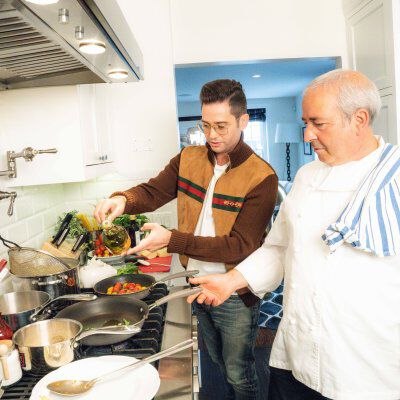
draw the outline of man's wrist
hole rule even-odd
[[[248,283],[242,274],[236,269],[231,269],[227,274],[228,277],[229,275],[229,283],[232,293],[240,289],[244,288],[248,286]]]
[[[116,199],[121,199],[123,200],[125,205],[126,205],[127,201],[127,200],[126,196],[122,195],[113,195],[115,196],[111,196],[111,198]]]

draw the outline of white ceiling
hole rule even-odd
[[[336,58],[312,58],[312,59],[254,62],[236,64],[216,65],[218,64],[184,67],[186,66],[179,66],[175,68],[177,95],[178,102],[183,102],[198,101],[201,88],[204,83],[217,79],[235,79],[241,83],[248,99],[286,97],[291,97],[299,95],[310,81],[319,75],[336,68]],[[260,78],[251,78],[256,74],[262,75]]]

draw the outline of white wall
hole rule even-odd
[[[11,218],[6,215],[8,200],[0,201],[0,233],[8,239],[24,245],[38,247],[52,234],[57,215],[66,210],[77,209],[84,212],[91,212],[93,203],[117,190],[127,189],[133,185],[148,179],[160,170],[178,151],[178,135],[172,50],[169,1],[165,0],[154,0],[147,2],[132,0],[117,0],[142,50],[145,61],[145,80],[138,83],[113,85],[112,89],[113,111],[114,118],[112,122],[116,162],[119,175],[112,175],[84,183],[60,185],[48,185],[26,188],[15,188],[18,194],[15,214]],[[14,121],[7,120],[7,115],[0,114],[0,170],[6,167],[4,160],[7,140],[11,134],[26,135],[26,139],[21,137],[21,143],[35,145],[29,142],[29,126],[23,127],[16,131]],[[155,215],[154,220],[172,226],[176,226],[175,204],[171,203],[161,209],[161,213]],[[134,152],[135,144],[133,139],[150,139],[152,144],[152,151]],[[64,86],[59,88],[38,89],[45,96],[47,91],[58,90],[61,97],[70,90]],[[50,124],[59,120],[60,115],[49,114],[48,119],[41,122],[44,124]],[[7,97],[5,93],[0,93],[0,109]],[[0,177],[0,190],[4,190],[6,178]],[[26,97],[38,90],[21,91]],[[5,248],[0,244],[0,257],[5,256]],[[19,95],[17,91],[12,94]]]
[[[81,184],[56,185],[17,189],[16,215],[11,218],[6,216],[7,200],[0,201],[0,233],[4,233],[9,239],[25,244],[39,246],[41,241],[51,233],[56,215],[65,210],[77,206],[85,207],[91,201],[107,195],[117,188],[122,189],[148,178],[161,169],[178,150],[176,99],[173,68],[174,64],[244,60],[328,56],[342,56],[346,60],[345,32],[340,0],[284,0],[276,1],[254,0],[250,1],[240,0],[171,0],[171,11],[169,0],[140,1],[136,0],[117,0],[143,52],[145,67],[145,80],[139,83],[114,85],[112,91],[114,120],[113,127],[117,167],[119,174]],[[150,139],[152,151],[134,152],[134,139],[141,141]],[[166,206],[163,210],[170,212],[175,210],[174,204]],[[4,116],[0,112],[0,133]],[[0,157],[3,163],[4,149],[1,149]],[[3,181],[0,176],[0,190],[4,188]],[[4,255],[4,249],[0,247],[0,256]],[[14,132],[2,132],[7,136]],[[3,97],[0,92],[0,106]]]
[[[202,63],[221,61],[255,60],[328,56],[343,56],[345,67],[347,64],[347,58],[344,17],[342,10],[342,0],[281,0],[277,1],[255,0],[172,0],[171,5],[172,27],[175,64]]]
[[[20,245],[28,247],[40,248],[44,241],[50,237],[53,233],[55,224],[57,220],[57,216],[64,211],[64,207],[63,190],[62,185],[48,185],[44,186],[21,188],[15,188],[18,195],[15,201],[14,215],[10,217],[6,214],[9,204],[9,199],[1,200],[0,205],[0,233],[4,238],[15,242]],[[6,253],[7,249],[0,242],[0,258],[7,258]]]
[[[169,0],[140,1],[136,0],[117,0],[128,23],[131,27],[142,51],[144,59],[144,80],[133,84],[118,84],[112,86],[113,104],[113,128],[115,136],[115,157],[117,161],[117,169],[120,173],[135,179],[142,179],[153,175],[155,171],[159,171],[178,151],[178,136],[175,85],[172,52],[172,47]],[[151,139],[152,152],[134,152],[136,145],[133,140],[141,141]]]

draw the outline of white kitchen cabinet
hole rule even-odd
[[[0,169],[5,170],[5,154],[7,150],[20,151],[24,148],[29,146],[35,149],[57,148],[58,153],[37,155],[32,162],[27,162],[21,158],[17,159],[17,178],[0,177],[6,186],[10,187],[83,181],[97,177],[114,171],[112,144],[109,123],[111,118],[108,105],[107,84],[89,85],[14,90],[0,93],[0,100],[2,107],[1,123],[0,162]]]
[[[395,144],[399,143],[398,137],[399,127],[396,106],[398,92],[397,88],[400,78],[396,73],[396,67],[400,53],[397,43],[397,24],[400,24],[396,0],[359,0],[344,0],[343,4],[346,20],[350,67],[363,73],[376,83],[382,100],[382,110],[374,124],[374,131],[384,136],[385,140]]]
[[[113,155],[110,128],[110,108],[108,103],[109,97],[108,85],[103,84],[97,85],[82,85],[78,86],[81,130],[84,132],[85,164],[88,166],[112,162],[113,160]]]

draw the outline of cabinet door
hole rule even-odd
[[[110,103],[109,105],[110,97],[110,86],[107,84],[94,84],[95,106],[95,119],[101,162],[113,162],[113,151],[112,149],[113,145],[110,127]]]
[[[90,84],[92,85],[79,85],[79,92],[80,116],[80,122],[83,138],[83,143],[85,151],[85,165],[95,165],[113,161],[109,124],[109,111],[107,93],[106,87],[102,84],[98,85]]]
[[[374,133],[383,137],[385,141],[394,144],[398,144],[396,126],[396,115],[394,101],[394,97],[392,94],[388,94],[381,97],[382,103],[382,107],[377,119],[373,122],[373,129]]]
[[[101,163],[101,145],[98,136],[96,126],[96,109],[94,85],[80,85],[78,88],[79,97],[80,119],[80,124],[82,135],[82,142],[84,149],[85,165],[93,165]]]
[[[379,89],[387,88],[394,85],[393,36],[391,6],[391,0],[372,0],[350,18],[349,17],[347,25],[348,31],[348,40],[350,55],[349,57],[352,68],[365,74],[374,81]]]

